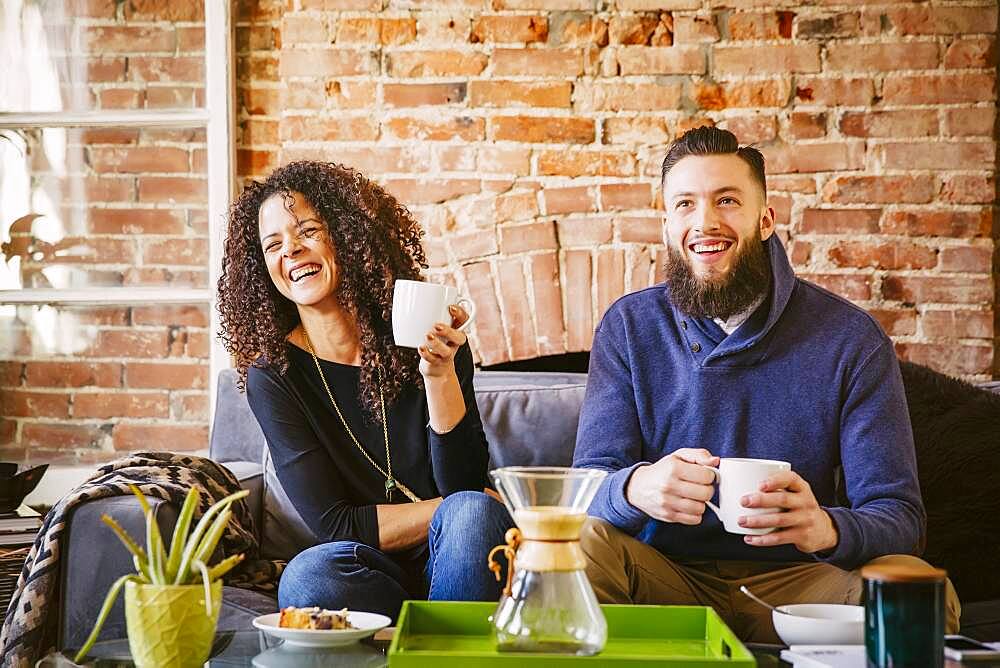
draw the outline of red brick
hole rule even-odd
[[[478,179],[442,179],[438,180],[424,179],[394,179],[385,183],[385,188],[399,200],[408,204],[423,204],[438,203],[481,191],[482,185]]]
[[[951,69],[986,68],[995,66],[997,59],[996,40],[991,37],[973,38],[956,40],[949,45],[944,55],[944,64],[946,68]]]
[[[904,143],[899,144],[891,143],[883,144],[875,149],[883,151],[880,162],[888,169],[926,169],[930,170],[961,169],[980,170],[993,169],[996,147],[994,142],[961,143],[941,141],[939,142]]]
[[[331,41],[331,35],[326,20],[312,15],[305,15],[286,12],[282,18],[281,29],[282,46],[285,48],[301,44],[327,44]]]
[[[560,247],[572,247],[576,246],[591,247],[612,242],[612,222],[610,218],[601,217],[599,218],[560,218],[557,222],[559,243]]]
[[[940,338],[947,339],[970,338],[993,339],[994,333],[993,314],[989,311],[965,310],[927,310],[920,316],[920,328],[924,336],[931,339]]]
[[[783,228],[788,227],[791,223],[791,212],[792,200],[789,196],[771,194],[768,198],[768,204],[774,211],[774,217],[776,225]]]
[[[147,330],[121,329],[99,331],[96,338],[91,345],[79,354],[90,357],[135,357],[144,358],[165,356],[167,351],[167,332],[163,330],[151,331]]]
[[[162,0],[131,0],[123,5],[125,21],[153,21],[192,22],[204,20],[204,0],[194,0],[182,3],[166,2]]]
[[[827,70],[849,72],[880,72],[898,70],[936,69],[940,61],[939,48],[936,42],[891,42],[856,44],[833,43],[827,46]]]
[[[205,265],[208,260],[208,240],[203,238],[195,238],[191,239],[167,239],[159,241],[146,242],[143,254],[143,262],[149,264],[184,265]]]
[[[699,9],[702,4],[701,0],[616,0],[615,5],[618,10],[629,11],[650,11],[671,10],[675,11]],[[586,6],[592,3],[580,2]]]
[[[118,53],[140,53],[163,52],[173,53],[176,49],[177,43],[176,32],[173,25],[162,24],[154,26],[91,26],[81,29],[81,39],[85,50],[98,52],[102,55]]]
[[[137,424],[121,422],[113,427],[113,447],[117,451],[158,450],[185,451],[202,450],[208,447],[208,426],[171,424]]]
[[[808,73],[819,72],[821,68],[819,49],[819,44],[794,44],[792,45],[769,45],[765,50],[755,46],[751,47],[734,46],[722,47],[717,46],[713,48],[713,72],[717,75],[732,75],[741,76],[763,74],[783,74],[795,72]]]
[[[937,263],[937,255],[933,249],[908,242],[894,241],[874,244],[862,241],[847,241],[838,243],[830,248],[828,256],[833,263],[839,267],[890,269],[932,269]]]
[[[278,160],[277,153],[273,151],[261,151],[237,149],[237,166],[238,174],[254,176],[268,174],[278,166]]]
[[[650,248],[645,246],[633,247],[628,248],[626,252],[627,278],[625,293],[631,293],[649,287],[652,273],[652,258]]]
[[[916,323],[917,321],[915,309],[886,309],[868,309],[868,313],[877,319],[880,325],[886,333],[891,336],[905,336],[914,334],[916,331]]]
[[[550,14],[550,26],[548,42],[553,45],[566,46],[586,46],[603,47],[609,44],[608,25],[604,20],[589,13],[579,12],[559,12]]]
[[[838,142],[819,144],[797,144],[762,147],[767,164],[768,173],[798,173],[855,170],[864,168],[864,143],[854,142]]]
[[[630,183],[628,184],[603,184],[599,186],[601,201],[601,211],[640,209],[649,208],[652,204],[652,192],[649,183]]]
[[[167,389],[206,389],[208,385],[208,366],[203,364],[179,363],[152,363],[126,362],[125,367],[125,374],[126,386],[134,388]]]
[[[798,277],[817,284],[827,290],[852,301],[868,301],[871,297],[871,277],[857,274],[815,274],[803,273]]]
[[[996,6],[988,7],[932,7],[925,5],[889,9],[885,12],[889,22],[898,34],[907,35],[968,33],[995,33],[997,29],[997,10]]]
[[[171,404],[172,404],[171,412],[174,418],[184,421],[207,421],[209,417],[209,401],[207,393],[186,394],[180,395],[177,393],[173,393]]]
[[[0,414],[9,417],[34,417],[65,418],[69,417],[69,394],[63,393],[49,393],[13,390],[4,390],[0,395]]]
[[[625,291],[624,281],[625,277],[625,258],[623,249],[606,249],[597,252],[597,311],[599,319],[613,302],[623,295]]]
[[[59,252],[46,260],[51,264],[120,264],[134,261],[135,249],[133,240],[103,238],[98,241],[91,237],[64,237],[59,243]]]
[[[728,24],[729,33],[731,41],[742,41],[773,40],[791,37],[790,30],[791,25],[786,12],[734,12],[729,15]]]
[[[633,83],[615,82],[613,83],[577,83],[574,90],[574,101],[579,111],[645,111],[654,110],[658,112],[680,108],[682,87],[679,83]]]
[[[930,367],[942,373],[950,375],[990,374],[993,360],[993,345],[947,344],[898,343],[895,347],[898,355],[902,359]]]
[[[451,7],[438,11],[421,12],[417,14],[417,41],[429,45],[439,46],[445,44],[455,44],[466,43],[471,32],[471,16],[467,13],[463,12],[460,7]]]
[[[918,211],[892,211],[887,213],[882,223],[883,231],[890,234],[905,234],[911,236],[941,236],[958,238],[987,237],[991,234],[992,224],[992,215],[990,209],[986,208],[979,211],[962,211],[940,210]]]
[[[301,6],[303,10],[308,10],[313,9],[325,11],[353,11],[372,12],[381,10],[383,5],[382,0],[301,0]]]
[[[282,102],[282,91],[273,88],[245,86],[238,90],[242,104],[248,114],[277,115],[285,106]]]
[[[206,332],[194,331],[185,331],[182,335],[178,335],[174,342],[176,344],[180,342],[183,337],[184,346],[183,351],[171,352],[171,356],[181,356],[193,358],[201,358],[208,359],[210,352],[211,340]]]
[[[537,338],[531,311],[527,298],[528,290],[525,277],[524,261],[520,258],[516,258],[499,262],[497,268],[505,325],[504,332],[509,342],[511,360],[528,359],[538,356]]]
[[[529,261],[537,336],[538,354],[542,356],[565,353],[562,301],[559,279],[559,268],[558,255],[554,253],[545,253],[531,256]]]
[[[198,106],[197,98],[201,88],[189,87],[149,86],[146,91],[146,108],[151,109],[155,108],[162,109],[192,107]]]
[[[495,290],[493,272],[490,262],[479,262],[465,265],[462,269],[469,298],[475,302],[477,307],[477,319],[473,326],[478,345],[476,348],[484,366],[509,360],[503,333],[503,323]]]
[[[138,200],[142,202],[163,203],[199,203],[206,206],[208,197],[206,179],[196,178],[166,177],[139,177],[138,182]]]
[[[494,215],[497,222],[515,221],[524,220],[536,217],[539,212],[537,200],[535,192],[515,192],[496,197],[494,201]]]
[[[421,84],[384,84],[383,89],[383,98],[385,105],[392,107],[414,107],[432,105],[441,105],[461,103],[466,99],[467,85],[464,81],[451,83]]]
[[[714,17],[710,14],[702,15],[674,15],[674,43],[709,43],[716,42],[721,38]]]
[[[841,75],[834,78],[806,77],[796,77],[796,84],[794,93],[796,102],[827,106],[865,106],[872,103],[874,96],[874,84],[871,77],[845,78]]]
[[[0,386],[9,387],[13,387],[20,386],[23,369],[23,363],[15,361],[0,361]]]
[[[996,111],[994,107],[981,107],[950,109],[944,109],[944,124],[943,135],[948,136],[977,136],[992,137],[996,116]]]
[[[882,287],[883,296],[887,299],[919,304],[932,303],[990,303],[992,299],[992,287],[989,282],[980,277],[924,276],[888,276],[883,280]]]
[[[555,228],[551,220],[523,225],[510,225],[500,226],[500,252],[507,255],[539,250],[558,250],[558,243],[556,239]]]
[[[530,173],[530,151],[525,149],[516,149],[500,148],[489,146],[482,146],[477,151],[477,158],[476,169],[481,172],[496,173],[511,173],[521,175],[526,175]]]
[[[286,51],[281,53],[281,58],[276,54],[254,52],[237,58],[236,69],[238,82],[262,81],[275,82],[280,80],[286,68],[301,68],[300,61],[304,56],[296,55],[291,51]],[[347,70],[346,75],[358,60],[344,60],[332,57],[322,51],[315,51],[317,61],[323,65],[323,70],[315,74],[330,73],[330,71]],[[300,69],[287,69],[289,75],[309,76]],[[286,59],[283,53],[288,53],[291,57]]]
[[[120,387],[122,380],[122,368],[120,363],[86,362],[32,361],[27,361],[25,365],[25,384],[30,387],[84,387],[88,386],[109,387]]]
[[[764,143],[773,140],[777,133],[775,116],[756,114],[751,116],[742,116],[728,117],[719,125],[735,134],[741,144]]]
[[[112,144],[135,144],[138,140],[140,131],[132,129],[112,128],[87,128],[79,131],[78,137],[73,137],[72,143],[78,143],[81,145]]]
[[[366,114],[366,116],[338,116],[336,119],[324,116],[286,116],[283,120],[281,126],[281,139],[287,141],[374,141],[378,139],[379,133],[378,120]]]
[[[876,203],[928,203],[936,196],[936,185],[933,177],[922,175],[920,176],[836,176],[826,183],[822,191],[822,198],[824,202],[869,204]]]
[[[260,144],[276,145],[280,143],[279,136],[279,122],[274,120],[255,118],[251,117],[243,120],[240,124],[241,136],[241,144],[246,146]]]
[[[279,74],[282,78],[299,76],[313,78],[363,75],[377,73],[377,64],[371,52],[348,49],[325,48],[327,49],[304,50],[290,49],[281,50]]]
[[[802,226],[801,231],[806,234],[872,234],[878,231],[878,222],[882,215],[882,209],[806,209],[802,214]]]
[[[630,144],[651,145],[668,143],[672,137],[664,119],[656,117],[614,117],[603,120],[603,144]]]
[[[0,444],[10,444],[15,442],[17,430],[17,422],[12,420],[7,420],[0,418]],[[27,449],[17,450],[12,456],[11,449],[5,448],[0,452],[0,456],[6,461],[25,461],[28,457]]]
[[[543,16],[511,15],[481,15],[473,19],[469,41],[473,43],[508,43],[513,42],[522,43],[545,42],[548,37],[549,28],[547,19]]]
[[[568,188],[547,188],[542,191],[546,215],[577,212],[595,212],[597,208],[593,190],[587,187],[570,187]]]
[[[642,243],[657,244],[663,242],[663,220],[659,217],[645,216],[647,217],[627,217],[616,220],[615,226],[618,231],[618,240],[623,243]]]
[[[69,449],[74,448],[101,448],[104,442],[108,440],[108,435],[100,426],[92,425],[80,425],[69,423],[26,423],[22,425],[21,444],[33,448]]]
[[[472,233],[452,234],[447,237],[447,242],[458,261],[498,254],[499,248],[496,233],[492,231],[478,230]]]
[[[571,250],[564,253],[564,264],[565,268],[562,282],[566,292],[567,338],[567,348],[568,352],[590,350],[592,341],[594,326],[591,297],[592,275],[592,263],[590,251],[585,250],[575,251]]]
[[[676,46],[659,48],[640,46],[627,46],[618,50],[618,60],[621,75],[658,74],[704,74],[706,70],[706,62],[705,55],[700,47],[692,46]]]
[[[790,115],[789,122],[789,129],[792,137],[798,139],[820,138],[826,135],[827,113],[799,112],[794,112]]]
[[[100,91],[98,95],[99,104],[97,106],[103,109],[135,109],[144,107],[145,94],[144,90],[113,88],[109,88]]]
[[[116,18],[116,12],[118,3],[113,0],[68,0],[63,6],[67,16],[81,17],[85,16],[112,20]]]
[[[392,46],[406,44],[413,42],[416,38],[416,19],[412,18],[381,18],[379,22],[379,40],[382,45],[388,45]]]
[[[769,175],[767,179],[767,183],[769,191],[775,191],[811,194],[816,193],[816,184],[815,177],[811,175],[802,176],[798,175]]]
[[[465,141],[482,141],[485,130],[485,124],[484,119],[465,116],[451,117],[439,117],[432,120],[422,118],[404,117],[392,118],[385,121],[382,129],[391,136],[403,140],[443,141],[458,139]]]
[[[832,37],[848,37],[859,36],[862,32],[859,12],[844,12],[836,14],[821,16],[799,17],[796,22],[795,29],[795,36],[799,39],[810,39],[819,38],[824,39]]]
[[[842,133],[849,136],[868,137],[915,137],[934,136],[938,134],[937,110],[900,110],[898,111],[861,112],[845,112],[841,118],[839,126]]]
[[[582,75],[584,70],[584,50],[571,48],[503,49],[493,49],[491,59],[493,76],[533,76],[538,77],[555,76],[560,77],[567,76],[571,77]]]
[[[169,417],[168,396],[166,392],[146,393],[101,393],[91,392],[79,393],[73,395],[73,417],[78,418],[148,417]]]
[[[588,144],[594,142],[594,120],[585,118],[547,117],[511,116],[500,116],[489,119],[489,139],[495,141],[517,141],[537,144],[542,142]]]
[[[129,58],[128,71],[130,81],[161,82],[182,82],[203,83],[205,79],[205,73],[204,58],[188,56],[167,56],[163,57],[147,56],[134,56]]]
[[[132,308],[131,315],[131,321],[133,325],[142,326],[158,325],[167,326],[206,327],[210,324],[206,307],[190,305],[158,305],[156,306],[137,306]]]
[[[940,252],[940,263],[939,267],[941,271],[970,272],[990,274],[992,269],[993,253],[991,248],[978,246],[966,246],[962,246],[942,248]]]
[[[394,77],[472,76],[480,74],[486,68],[487,58],[486,54],[474,52],[435,51],[395,51],[387,55],[387,74]]]
[[[996,97],[996,74],[963,73],[954,74],[919,76],[886,76],[883,85],[882,101],[888,105],[947,104],[993,101]]]
[[[94,208],[89,211],[89,230],[96,234],[183,234],[185,230],[186,218],[183,211],[179,210],[130,208],[126,209],[102,209]]]
[[[941,201],[959,204],[986,204],[994,202],[996,197],[996,186],[994,180],[989,177],[974,175],[954,175],[945,180],[941,193]]]
[[[634,154],[630,152],[544,150],[538,152],[537,173],[541,175],[584,176],[630,176],[635,174],[636,167]]]
[[[160,173],[177,172],[188,172],[190,168],[190,156],[188,151],[182,148],[142,146],[144,147],[114,148],[95,147],[89,149],[91,167],[97,172],[131,173],[148,172]]]
[[[472,81],[469,85],[469,105],[476,107],[500,107],[519,106],[542,107],[570,107],[572,87],[569,82],[523,82],[490,80],[488,81]]]
[[[621,44],[644,45],[649,43],[660,21],[658,14],[646,13],[648,14],[615,15],[611,17],[608,28],[609,32],[609,39],[611,44]]]
[[[257,51],[271,51],[281,47],[280,27],[275,25],[251,25],[249,26],[237,26],[235,33],[235,45],[237,54],[244,54]]]
[[[716,110],[731,108],[748,108],[757,109],[763,107],[782,107],[787,104],[790,93],[790,84],[788,80],[766,80],[744,81],[722,84],[707,82],[693,82],[691,96],[697,106],[703,109]]]

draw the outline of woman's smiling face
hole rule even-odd
[[[291,191],[272,195],[261,206],[259,214],[259,238],[270,277],[279,292],[294,303],[301,306],[317,306],[327,299],[333,299],[338,279],[336,256],[326,223],[301,193]]]

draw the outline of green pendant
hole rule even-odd
[[[385,487],[386,495],[387,499],[391,497],[392,492],[397,486],[397,484],[393,477],[388,477],[385,483]]]

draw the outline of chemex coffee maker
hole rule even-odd
[[[591,656],[603,650],[607,636],[607,624],[585,572],[585,557],[579,543],[580,533],[587,516],[587,510],[606,472],[592,469],[533,467],[505,467],[490,471],[493,481],[517,527],[507,531],[506,544],[495,547],[489,554],[488,565],[500,581],[502,566],[493,558],[498,551],[506,555],[508,564],[507,582],[492,620],[498,651],[564,653]]]

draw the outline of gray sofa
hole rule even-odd
[[[481,372],[476,375],[477,400],[489,440],[493,465],[569,465],[572,459],[579,412],[584,393],[586,374],[522,372]],[[221,373],[209,456],[227,466],[251,492],[250,500],[264,557],[288,559],[315,540],[283,494],[271,467],[263,436],[243,396],[235,388],[235,372]],[[120,574],[133,569],[129,557],[98,520],[105,511],[120,521],[134,535],[142,535],[143,520],[133,499],[124,497],[91,501],[78,507],[68,523],[68,544],[61,561],[60,647],[79,647],[93,624],[108,587]],[[274,598],[226,586],[219,630],[249,629],[252,617],[277,609]],[[985,640],[1000,640],[1000,601],[976,601],[964,600],[963,633]],[[103,628],[102,638],[122,638],[125,631],[121,600]],[[177,508],[159,501],[154,510],[162,531],[169,532],[175,522]]]

